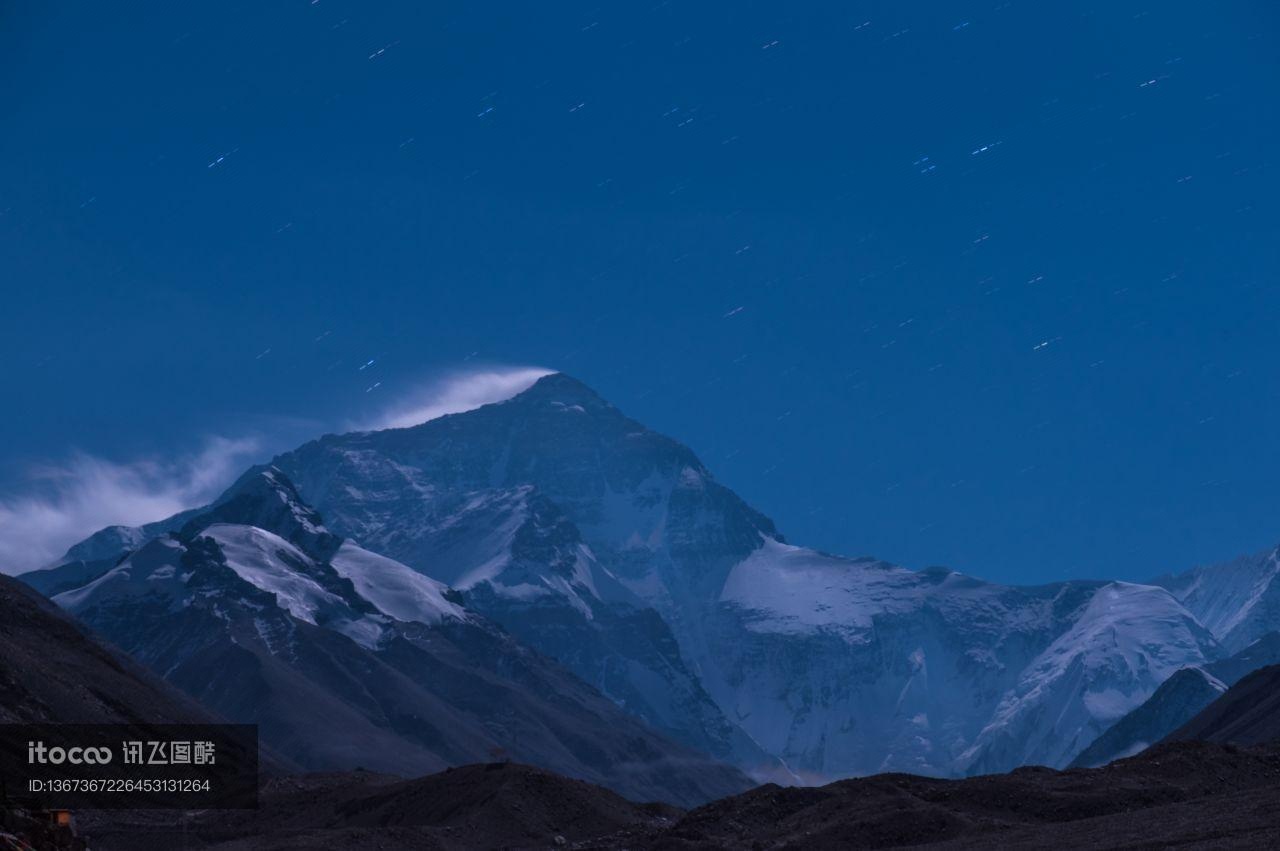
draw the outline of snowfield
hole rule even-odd
[[[395,561],[364,550],[348,540],[344,542],[330,562],[339,575],[351,580],[357,592],[383,612],[397,620],[434,624],[446,618],[461,618],[465,616],[464,609],[443,597],[447,587]]]

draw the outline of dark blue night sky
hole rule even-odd
[[[190,454],[211,435],[264,434],[264,452],[370,416],[431,377],[475,367],[542,366],[573,373],[638,419],[691,445],[719,478],[775,519],[789,539],[843,554],[870,553],[917,568],[938,563],[994,580],[1031,583],[1081,575],[1140,579],[1280,541],[1279,383],[1280,152],[1280,7],[1268,2],[696,3],[225,2],[210,4],[39,2],[0,5],[3,128],[0,138],[0,359],[6,416],[0,421],[0,498],[16,518],[38,470],[78,452],[123,463]]]

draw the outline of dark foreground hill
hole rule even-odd
[[[1280,748],[1248,751],[1195,742],[1159,746],[1141,756],[1098,769],[1061,771],[1026,767],[1010,773],[951,782],[904,775],[885,775],[841,782],[815,789],[764,787],[692,811],[652,843],[652,848],[887,848],[909,846],[960,848],[1155,848],[1171,846],[1229,848],[1275,847],[1280,838],[1280,821],[1274,813],[1280,802]]]
[[[1280,632],[1271,632],[1235,655],[1198,667],[1184,668],[1167,679],[1148,700],[1122,718],[1076,757],[1069,767],[1097,767],[1123,757],[1135,755],[1151,744],[1164,740],[1194,718],[1233,686],[1255,670],[1280,663]],[[1237,744],[1254,744],[1280,736],[1280,729],[1272,735]],[[1207,739],[1201,735],[1189,735],[1181,738]]]
[[[258,812],[206,812],[184,824],[173,815],[152,812],[100,813],[84,822],[95,851],[165,849],[181,847],[184,840],[221,851],[265,851],[269,849],[453,849],[582,847],[610,836],[656,837],[684,812],[664,804],[636,804],[598,786],[520,764],[494,763],[463,766],[411,781],[365,772],[327,773],[274,779],[263,788]]]
[[[278,779],[263,789],[262,808],[255,813],[211,812],[190,816],[185,825],[168,814],[112,814],[86,824],[98,851],[199,847],[225,851],[358,848],[467,850],[493,848],[689,849],[984,848],[1256,848],[1280,846],[1280,745],[1244,749],[1200,741],[1157,745],[1140,756],[1097,769],[1058,771],[1036,768],[956,781],[895,774],[843,781],[818,788],[788,788],[769,785],[686,812],[665,806],[635,804],[599,787],[516,764],[472,765],[409,781],[360,772]]]
[[[207,723],[216,719],[186,696],[115,649],[104,645],[57,607],[16,580],[0,574],[0,723],[54,722],[59,723]]]
[[[105,645],[49,601],[14,579],[0,574],[0,724],[39,723],[120,724],[157,723],[212,723],[218,720],[186,696],[115,649]],[[0,848],[20,848],[19,839],[41,849],[77,849],[82,847],[68,831],[51,828],[46,816],[29,812],[7,799],[0,787]],[[12,753],[0,753],[0,759],[16,759]]]
[[[1249,745],[1280,739],[1280,665],[1273,665],[1255,671],[1230,688],[1224,694],[1186,724],[1169,736],[1169,741],[1200,740],[1241,745]]]

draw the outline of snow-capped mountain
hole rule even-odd
[[[495,621],[525,643],[553,657],[618,704],[661,731],[704,752],[749,768],[755,776],[791,779],[779,763],[727,719],[685,663],[668,625],[654,610],[644,605],[599,563],[577,529],[554,504],[528,485],[508,490],[489,491],[474,495],[442,525],[424,534],[424,542],[438,541],[431,573],[462,592],[467,606]]]
[[[1082,766],[1096,765],[1136,753],[1172,734],[1244,677],[1262,667],[1280,663],[1280,559],[1280,550],[1272,549],[1265,552],[1156,579],[1153,583],[1170,591],[1217,639],[1224,653],[1235,654],[1199,667],[1186,668],[1169,677],[1146,702],[1126,715],[1075,758],[1074,764]]]
[[[1255,670],[1280,663],[1280,633],[1271,632],[1235,655],[1212,662],[1202,667],[1184,668],[1166,679],[1147,701],[1123,717],[1076,757],[1072,764],[1078,767],[1093,767],[1138,753],[1154,743],[1161,741],[1188,722],[1231,687]]]
[[[1212,638],[1163,590],[1096,583],[1073,583],[1037,589],[1004,588],[946,572],[918,573],[868,560],[842,559],[787,545],[772,522],[719,483],[689,449],[642,426],[569,376],[552,375],[509,401],[405,429],[324,437],[274,459],[338,532],[449,584],[482,585],[510,601],[522,583],[476,580],[501,575],[511,526],[497,515],[477,525],[467,519],[482,507],[539,498],[560,512],[586,546],[562,558],[561,580],[541,582],[539,595],[573,606],[590,598],[655,610],[673,634],[683,666],[692,671],[730,725],[798,772],[823,777],[896,769],[943,773],[1010,768],[1027,760],[1063,764],[1114,720],[1149,696],[1165,675],[1216,652]],[[540,629],[518,633],[536,647],[563,660],[590,681],[601,682],[573,660],[573,646]],[[632,692],[654,694],[653,663],[620,673]],[[1039,721],[1048,714],[1060,721],[1050,734],[1038,735]],[[511,629],[537,619],[514,613],[501,619]],[[1106,620],[1110,605],[1127,605],[1125,616]]]
[[[1146,700],[1170,675],[1190,664],[1202,664],[1218,652],[1212,636],[1163,588],[1112,582],[1094,592],[1068,628],[1024,669],[1015,687],[1003,697],[993,717],[966,755],[970,772],[989,773],[1020,764],[1065,765],[1103,731]]]
[[[771,776],[781,765],[729,719],[707,692],[674,633],[682,611],[664,595],[690,578],[666,551],[687,538],[701,560],[716,555],[700,524],[706,472],[688,449],[623,417],[618,410],[572,378],[553,374],[510,401],[406,429],[327,436],[274,459],[335,531],[464,592],[468,603],[540,651],[554,657],[631,712],[688,745],[743,766],[759,776]],[[758,543],[757,527],[773,532],[771,524],[719,485],[710,482],[710,509],[740,524],[733,551],[721,559],[726,567]]]
[[[53,599],[173,684],[228,718],[259,724],[264,743],[302,767],[317,769],[357,767],[416,774],[462,763],[490,760],[495,752],[608,785],[636,798],[695,803],[744,787],[745,777],[657,735],[550,659],[527,649],[491,622],[464,607],[458,593],[415,570],[332,534],[279,470],[253,469],[210,509],[186,520],[179,532],[151,538],[94,579]]]
[[[1168,589],[1216,636],[1227,652],[1234,653],[1248,646],[1269,632],[1280,629],[1280,547],[1255,555],[1242,557],[1225,563],[1197,568],[1180,574],[1157,578],[1153,583]]]
[[[187,518],[187,514],[180,514],[166,520],[139,527],[115,526],[105,527],[69,549],[56,564],[24,574],[21,578],[28,585],[50,597],[62,591],[81,586],[86,582],[101,575],[116,565],[123,556],[156,537],[180,528]]]
[[[765,745],[795,766],[829,777],[857,766],[857,772],[900,770],[937,774],[993,772],[1028,763],[1062,765],[1127,710],[1142,702],[1168,674],[1192,660],[1202,661],[1215,650],[1212,638],[1164,590],[1120,583],[1070,583],[1034,588],[1006,588],[942,570],[915,572],[869,560],[851,561],[769,541],[732,571],[721,595],[722,627],[714,646],[723,693]]]
[[[332,593],[344,545],[362,552],[351,594],[389,618],[395,605],[377,600],[380,589],[408,587],[408,571],[439,583],[438,598],[496,622],[519,641],[558,661],[627,711],[690,746],[761,774],[778,771],[779,759],[794,776],[813,780],[890,770],[946,775],[1010,769],[1025,762],[1064,766],[1105,729],[1146,700],[1172,673],[1222,656],[1214,629],[1194,616],[1200,598],[1175,583],[1159,587],[1107,582],[1070,582],[1038,587],[1004,587],[941,569],[914,572],[872,559],[843,558],[788,544],[771,521],[721,484],[688,448],[632,420],[578,381],[555,373],[510,400],[406,428],[325,436],[275,458],[272,466],[325,521],[327,538],[299,547],[319,565],[303,571]],[[350,612],[307,597],[299,607],[352,636],[373,628]],[[47,587],[68,581],[60,572],[86,573],[82,557],[38,576]],[[235,507],[234,487],[205,513],[225,523]],[[191,516],[152,525],[191,538]],[[147,529],[112,533],[129,546],[153,536]],[[277,511],[261,528],[304,522]],[[98,547],[93,564],[110,563],[110,547]],[[230,544],[204,534],[219,549]]]

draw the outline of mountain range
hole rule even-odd
[[[738,790],[748,781],[727,763],[755,778],[807,782],[887,771],[949,776],[1005,771],[1027,763],[1064,767],[1181,670],[1212,665],[1280,626],[1275,553],[1140,584],[1084,580],[1029,587],[996,585],[945,569],[913,571],[871,558],[845,558],[794,545],[767,518],[718,481],[689,448],[640,424],[570,376],[553,373],[510,400],[406,428],[323,436],[248,472],[212,504],[141,527],[105,529],[75,547],[56,566],[22,577],[175,685],[235,720],[256,720],[274,747],[304,765],[423,773],[497,748],[520,759],[638,796],[690,803]],[[669,788],[675,765],[689,768],[684,788]]]
[[[247,472],[214,506],[187,519],[179,530],[146,541],[88,584],[55,594],[54,601],[177,687],[227,718],[259,724],[262,741],[305,769],[366,767],[374,770],[415,774],[508,754],[562,773],[613,786],[634,797],[700,801],[746,787],[743,775],[660,736],[548,658],[521,646],[499,627],[463,607],[457,594],[430,578],[331,534],[276,469]]]
[[[1280,836],[1274,813],[1280,798],[1280,687],[1280,665],[1252,672],[1166,741],[1137,757],[1117,760],[1103,768],[1064,771],[1029,766],[1007,773],[951,781],[894,773],[837,782],[814,789],[769,784],[686,811],[666,804],[631,802],[605,789],[528,766],[503,762],[465,766],[410,780],[361,770],[271,777],[264,783],[257,812],[207,810],[194,813],[107,811],[80,814],[95,849],[139,851],[197,845],[229,851],[381,847],[437,851],[478,848],[703,849],[991,848],[1274,847]],[[14,825],[29,837],[38,834],[39,821],[28,817]]]

